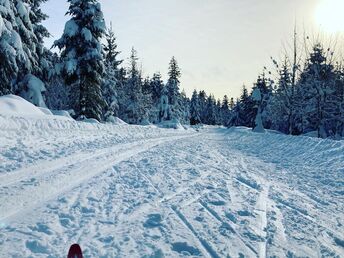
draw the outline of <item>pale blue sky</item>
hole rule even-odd
[[[212,93],[221,98],[225,94],[236,97],[240,95],[241,88],[244,83],[250,87],[264,67],[271,65],[270,56],[280,57],[283,50],[283,42],[289,41],[293,33],[294,20],[297,20],[301,31],[304,27],[314,29],[315,22],[314,15],[316,7],[321,0],[100,0],[107,24],[112,21],[118,40],[119,50],[123,52],[120,57],[127,60],[132,45],[136,48],[142,64],[144,75],[150,75],[159,70],[166,79],[168,63],[173,54],[177,59],[183,72],[181,87],[185,89],[189,96],[193,89],[205,89],[208,93]],[[49,47],[53,40],[61,36],[66,19],[64,15],[68,7],[66,0],[49,0],[44,6],[44,10],[50,17],[45,23],[53,37],[46,42]]]

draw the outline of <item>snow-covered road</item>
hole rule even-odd
[[[202,129],[201,132],[125,126],[114,128],[99,125],[74,131],[58,129],[51,125],[40,133],[33,129],[46,123],[25,124],[28,130],[24,132],[19,128],[24,124],[16,120],[0,137],[0,257],[65,257],[68,248],[73,242],[81,243],[86,257],[181,257],[188,256],[215,257],[294,257],[298,256],[321,257],[343,257],[344,253],[344,185],[343,181],[344,143],[303,137],[292,137],[269,133],[262,135],[253,133],[247,129]]]

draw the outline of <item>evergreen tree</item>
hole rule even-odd
[[[169,120],[171,116],[170,113],[170,108],[168,94],[169,92],[166,86],[164,86],[162,90],[161,97],[160,96],[159,113],[159,122],[161,122]]]
[[[192,125],[196,125],[201,123],[200,112],[201,110],[200,105],[199,98],[198,94],[196,90],[194,90],[192,96],[190,106],[190,124]]]
[[[221,111],[222,124],[225,125],[229,122],[230,118],[229,100],[229,99],[227,95],[225,95],[222,102],[221,107],[220,113]]]
[[[131,56],[130,59],[129,78],[128,78],[125,86],[127,95],[124,105],[126,106],[125,110],[124,119],[127,122],[132,124],[147,123],[149,116],[149,112],[150,100],[148,96],[143,93],[142,84],[142,80],[140,71],[138,69],[138,65],[137,63],[138,59],[136,49],[132,48]]]
[[[336,102],[332,100],[332,96],[335,91],[335,74],[331,59],[332,53],[328,52],[327,56],[321,44],[315,44],[309,58],[308,59],[304,70],[301,74],[301,77],[299,83],[299,92],[302,102],[302,106],[300,111],[302,118],[301,120],[302,132],[305,133],[312,131],[317,131],[318,137],[325,138],[333,133],[334,127],[329,132],[331,120],[334,119],[336,106]]]
[[[215,125],[216,123],[216,101],[213,95],[209,95],[209,96],[207,100],[206,110],[205,123],[209,125]]]
[[[206,116],[207,116],[206,112],[207,102],[207,97],[208,99],[206,92],[203,90],[202,89],[199,93],[198,99],[199,99],[200,110],[200,114],[201,122],[205,124],[206,124]]]
[[[181,118],[179,119],[182,124],[189,124],[190,122],[190,100],[186,95],[186,93],[184,89],[183,89],[180,95],[180,100],[181,114]]]
[[[118,59],[118,54],[120,53],[117,49],[116,38],[112,28],[112,23],[110,27],[107,31],[105,37],[107,43],[103,45],[105,61],[105,70],[104,79],[102,85],[102,94],[105,104],[103,112],[105,121],[114,121],[114,117],[119,115],[119,110],[118,91],[122,89],[121,85],[120,70],[119,65],[124,61]]]
[[[246,86],[243,86],[241,95],[238,103],[239,107],[238,106],[237,111],[240,112],[236,115],[238,116],[237,123],[236,125],[250,127],[252,128],[255,115],[256,115],[254,111],[254,103],[252,99],[247,90]]]
[[[220,99],[218,99],[216,103],[216,125],[224,125],[225,123],[224,119],[222,115],[221,108],[222,110],[222,103]],[[226,122],[228,122],[227,120]]]
[[[12,93],[20,95],[26,98],[30,101],[40,99],[33,104],[39,103],[43,106],[45,106],[42,94],[45,89],[44,83],[33,75],[39,76],[40,67],[39,60],[39,54],[41,54],[36,50],[43,47],[43,43],[39,41],[36,35],[35,25],[40,22],[32,18],[32,11],[27,3],[21,0],[2,0],[0,3],[0,85],[0,94],[7,94]],[[40,86],[35,87],[32,81],[37,81]],[[39,6],[39,2],[35,5]]]
[[[179,90],[179,85],[180,83],[179,79],[181,75],[180,69],[175,58],[173,56],[172,58],[169,65],[169,78],[166,87],[168,91],[168,100],[170,107],[170,115],[169,120],[176,119],[178,120],[182,118],[183,115],[181,103],[181,96]]]
[[[48,49],[44,47],[44,39],[50,37],[50,34],[45,26],[44,27],[42,23],[49,17],[41,10],[41,5],[49,0],[27,0],[30,4],[30,19],[32,24],[33,30],[37,40],[36,48],[36,52],[38,59],[38,69],[33,73],[41,79],[46,81],[50,79],[51,75],[52,61],[52,53]]]
[[[164,85],[160,73],[155,73],[152,78],[150,84],[151,89],[152,99],[154,103],[158,103],[157,102],[160,98],[162,94],[162,89],[163,91]]]
[[[22,48],[21,40],[19,34],[13,28],[17,27],[15,18],[16,10],[13,1],[9,0],[0,1],[0,95],[8,94],[13,92],[13,80],[15,80],[15,76],[19,69],[19,62],[25,60],[25,54]],[[12,40],[16,38],[16,41]]]
[[[152,104],[150,112],[150,121],[154,123],[158,123],[160,121],[159,117],[160,109],[160,102],[164,85],[164,84],[161,78],[161,74],[159,73],[155,73],[149,83],[150,83],[150,95],[152,103]]]
[[[105,24],[100,4],[95,0],[67,0],[70,4],[67,14],[73,17],[66,23],[62,37],[53,44],[61,50],[61,61],[59,68],[66,83],[71,86],[73,106],[77,117],[82,118],[93,118],[101,121],[103,107],[105,104],[102,98],[101,86],[104,70],[104,66],[102,54],[102,46],[100,41],[105,32]]]
[[[117,46],[115,34],[113,30],[112,23],[110,23],[110,27],[106,32],[105,36],[106,44],[103,45],[103,47],[105,55],[105,63],[110,64],[112,68],[115,72],[115,74],[117,78],[120,72],[120,67],[119,67],[123,62],[123,60],[119,59],[118,56],[121,53],[117,50]]]

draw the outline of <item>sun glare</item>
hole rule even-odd
[[[315,18],[317,23],[320,27],[322,29],[330,33],[344,32],[344,0],[321,0],[321,1],[317,7],[315,14]]]

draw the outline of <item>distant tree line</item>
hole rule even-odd
[[[48,17],[42,12],[40,5],[47,0],[1,0],[0,8],[0,95],[18,94],[38,106],[46,106],[51,109],[60,109],[71,110],[72,115],[78,119],[93,118],[99,121],[114,122],[117,117],[131,124],[145,124],[172,121],[194,125],[200,124],[251,127],[258,131],[269,129],[277,130],[283,133],[297,135],[317,132],[317,137],[325,137],[339,138],[344,136],[344,69],[342,63],[336,59],[331,49],[325,49],[321,43],[315,43],[304,59],[300,59],[295,38],[293,56],[278,62],[273,60],[278,75],[273,80],[271,73],[266,70],[259,76],[251,91],[244,86],[240,98],[236,99],[225,96],[220,100],[204,91],[194,91],[190,100],[180,88],[181,71],[175,58],[171,59],[169,65],[168,80],[164,82],[160,73],[156,73],[144,79],[138,64],[138,56],[136,50],[132,48],[129,67],[124,67],[120,58],[115,35],[111,25],[107,30],[100,4],[97,0],[68,0],[70,5],[67,13],[71,18],[66,24],[63,34],[60,39],[55,41],[54,46],[60,50],[59,54],[53,53],[44,46],[44,39],[50,35],[42,23]]]

